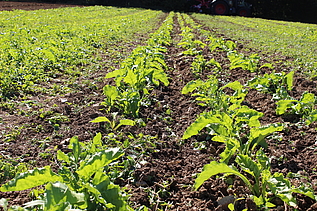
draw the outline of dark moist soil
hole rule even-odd
[[[245,198],[249,191],[239,179],[232,177],[232,181],[214,178],[207,180],[198,191],[192,191],[195,177],[201,170],[204,165],[217,158],[224,148],[221,144],[212,142],[204,135],[186,140],[181,140],[182,135],[187,128],[205,108],[197,105],[193,97],[181,94],[181,89],[190,81],[197,78],[192,74],[190,67],[193,57],[181,55],[182,50],[173,43],[169,48],[166,56],[169,69],[170,85],[166,87],[160,87],[152,91],[151,95],[156,101],[149,106],[141,109],[140,114],[142,119],[146,122],[146,126],[141,128],[134,127],[125,129],[127,133],[157,136],[158,141],[156,149],[145,158],[146,162],[134,171],[134,181],[120,181],[121,185],[127,187],[131,195],[130,201],[134,208],[144,205],[153,210],[160,208],[164,210],[227,210],[222,205],[232,201],[232,195]],[[56,113],[65,115],[70,119],[62,124],[61,129],[57,132],[51,124],[38,116],[26,116],[2,107],[0,111],[0,131],[11,132],[18,128],[15,138],[8,142],[0,140],[0,156],[30,163],[39,168],[50,164],[54,169],[54,152],[58,149],[67,149],[68,139],[74,136],[78,136],[80,141],[90,140],[98,132],[103,132],[98,125],[88,122],[97,117],[106,115],[100,104],[103,100],[102,87],[110,81],[100,81],[95,89],[84,87],[79,91],[62,97],[56,96],[45,97],[35,96],[31,99],[45,103],[45,109]],[[260,93],[254,90],[250,90],[245,100],[248,106],[265,114],[260,120],[263,125],[273,123],[288,123],[288,126],[273,139],[268,140],[269,145],[267,152],[272,159],[272,172],[281,172],[287,174],[288,172],[301,173],[301,178],[292,180],[294,186],[303,182],[313,184],[316,194],[317,190],[316,184],[317,180],[316,170],[317,160],[316,123],[304,127],[295,123],[300,119],[295,116],[282,117],[275,114],[275,106],[271,95]],[[222,52],[210,52],[204,48],[204,55],[206,59],[215,58],[222,66],[225,72],[220,79],[226,82],[238,80],[244,83],[255,75],[241,69],[228,70],[228,60]],[[0,2],[0,8],[4,10],[21,9],[29,10],[34,9],[48,9],[67,5],[20,2]],[[299,73],[295,75],[295,86],[290,94],[298,99],[304,91],[316,92],[316,83],[302,78]],[[0,193],[0,198],[8,198],[11,205],[20,205],[31,200],[27,191],[17,192]],[[299,210],[317,210],[317,204],[308,197],[298,196]],[[236,204],[236,210],[256,210],[254,203],[250,199],[245,199]],[[91,80],[106,75],[107,69],[90,75]],[[175,19],[176,24],[173,33],[174,40],[179,40],[179,27]],[[293,210],[277,200],[278,208],[273,210]],[[286,70],[282,63],[276,67],[276,71]],[[207,71],[200,76],[205,79],[211,72]],[[44,152],[50,152],[46,157],[40,154]],[[49,142],[43,145],[47,137],[50,137]],[[289,60],[281,55],[279,60]],[[203,143],[205,147],[198,149]],[[270,55],[265,56],[270,59]]]

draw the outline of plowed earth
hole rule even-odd
[[[26,2],[20,1],[22,2],[16,1],[17,2],[11,1],[0,1],[0,11],[3,10],[7,11],[18,10],[34,10],[45,9],[49,9],[63,7],[68,7],[77,6],[79,5],[63,4],[53,4],[49,3],[33,2]]]
[[[151,96],[156,100],[149,106],[140,110],[141,117],[146,123],[146,127],[128,127],[124,129],[126,133],[137,134],[142,133],[148,135],[157,136],[158,142],[155,149],[144,158],[146,162],[138,165],[133,174],[135,181],[123,180],[118,183],[128,188],[131,195],[130,201],[134,208],[144,205],[154,210],[162,209],[167,210],[227,210],[221,206],[224,199],[229,199],[233,195],[244,198],[249,192],[241,181],[235,177],[231,187],[224,179],[211,178],[197,191],[192,190],[195,174],[199,173],[204,165],[217,158],[219,154],[224,148],[221,144],[210,141],[203,135],[182,141],[181,137],[186,129],[205,108],[197,105],[192,97],[181,94],[181,89],[190,81],[196,79],[189,68],[194,57],[181,55],[182,49],[176,45],[180,30],[176,19],[173,34],[174,44],[168,47],[166,57],[169,68],[170,85],[166,87],[160,87],[152,91]],[[43,98],[34,96],[33,100],[45,103],[45,108],[65,115],[69,118],[57,135],[53,126],[39,117],[18,115],[14,112],[9,112],[3,108],[0,111],[1,122],[0,131],[10,131],[16,126],[25,125],[16,136],[15,141],[5,142],[0,140],[0,152],[2,156],[7,156],[28,162],[32,161],[35,166],[41,167],[47,165],[54,166],[52,154],[47,157],[39,156],[46,150],[35,140],[43,140],[47,137],[52,137],[48,145],[53,155],[55,146],[59,149],[67,149],[68,139],[74,136],[78,136],[80,141],[90,140],[98,132],[103,132],[98,125],[88,122],[99,116],[106,116],[100,104],[103,100],[102,87],[110,81],[103,80],[97,84],[97,90],[91,89],[83,86],[81,90],[62,97],[56,96]],[[306,177],[291,181],[296,185],[302,180],[313,184],[317,193],[317,177],[316,173],[317,159],[316,124],[301,127],[295,124],[299,119],[294,117],[284,118],[275,114],[275,105],[269,94],[263,94],[251,89],[245,102],[252,108],[265,114],[261,119],[262,125],[276,122],[288,123],[285,129],[278,134],[281,138],[267,140],[269,146],[266,152],[272,159],[272,172],[289,172],[300,173]],[[219,79],[226,82],[238,80],[243,83],[255,76],[249,72],[239,69],[229,70],[229,62],[224,53],[217,51],[211,52],[204,48],[204,55],[206,59],[215,58],[221,65],[225,72]],[[308,80],[296,73],[294,87],[290,94],[298,99],[305,90],[316,94],[316,83]],[[10,198],[10,205],[20,205],[31,200],[26,191],[22,192],[16,192],[0,193],[0,198]],[[276,71],[286,71],[292,69],[283,65],[282,63],[290,58],[275,55],[262,55],[263,60],[280,61],[276,66]],[[317,210],[317,204],[308,197],[298,196],[299,210]],[[43,4],[31,3],[10,3],[10,9],[31,9],[42,8]],[[238,202],[236,210],[257,210],[251,200],[247,199]],[[105,68],[101,72],[97,72],[91,75],[89,81],[103,76],[109,71]],[[294,209],[276,200],[278,207],[274,210],[290,210]],[[207,69],[200,77],[206,78],[210,73]],[[242,40],[238,40],[242,51],[245,51]],[[197,149],[197,144],[203,144],[207,147],[201,149]],[[38,131],[34,128],[40,124],[44,130]],[[7,2],[1,2],[0,7],[4,8]],[[264,74],[267,70],[262,69],[259,74]],[[116,64],[110,64],[116,68]],[[66,105],[66,101],[72,103]],[[81,77],[78,81],[79,85]]]

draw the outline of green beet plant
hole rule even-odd
[[[158,46],[154,47],[147,46],[143,47],[140,46],[135,49],[129,58],[124,61],[121,65],[121,68],[107,74],[105,78],[114,78],[116,86],[108,85],[104,86],[104,93],[107,98],[104,103],[110,107],[117,107],[122,110],[123,110],[124,114],[133,116],[137,118],[141,104],[154,86],[159,86],[161,81],[166,87],[169,83],[165,69],[167,69],[164,59],[164,53],[166,49]]]
[[[218,87],[217,79],[211,77],[206,81],[198,80],[190,82],[183,88],[183,95],[192,92],[198,102],[208,102],[200,105],[210,105],[210,111],[203,112],[198,117],[186,130],[182,138],[187,139],[198,134],[203,130],[210,136],[212,141],[223,143],[225,144],[225,149],[220,155],[219,161],[213,161],[205,166],[195,181],[194,187],[196,191],[206,180],[215,175],[222,174],[225,176],[234,175],[240,178],[250,190],[250,196],[259,208],[263,208],[268,209],[275,206],[272,202],[273,197],[278,197],[290,206],[296,207],[297,202],[292,193],[298,193],[303,194],[315,199],[312,189],[303,185],[299,187],[292,186],[289,180],[279,173],[270,173],[270,160],[264,153],[262,149],[268,147],[265,138],[275,132],[283,130],[283,126],[280,124],[261,125],[259,119],[263,114],[248,107],[242,104],[247,92],[239,82],[232,82],[222,87]],[[234,91],[232,95],[226,94],[225,90],[229,88]]]
[[[276,110],[276,114],[279,115],[286,115],[288,114],[301,116],[307,125],[308,125],[317,120],[317,110],[315,107],[316,100],[316,96],[312,93],[306,92],[304,92],[299,100],[293,99],[280,100],[275,104],[277,105]]]
[[[283,129],[282,125],[274,124],[265,126],[261,126],[259,119],[263,114],[242,104],[247,93],[243,86],[238,81],[232,82],[222,87],[218,87],[217,80],[215,77],[210,77],[210,79],[205,82],[198,80],[190,82],[183,88],[182,93],[185,94],[191,92],[195,92],[192,96],[197,96],[196,100],[200,102],[207,102],[207,104],[199,104],[202,105],[208,105],[211,110],[201,113],[198,117],[186,130],[182,138],[187,139],[198,134],[204,129],[211,136],[213,141],[224,143],[226,145],[225,150],[220,154],[221,162],[228,163],[232,156],[239,152],[247,154],[258,146],[266,146],[264,138],[272,133]],[[229,89],[234,91],[232,95],[226,94],[224,90]]]
[[[171,33],[173,29],[173,18],[175,14],[174,12],[170,12],[170,13],[161,26],[157,31],[150,35],[151,39],[148,40],[148,45],[153,46],[157,45],[164,46],[169,46],[172,41],[171,34]]]
[[[206,44],[199,40],[195,40],[195,36],[192,32],[192,29],[188,27],[184,27],[182,30],[182,32],[180,35],[183,37],[180,43],[176,44],[179,46],[180,46],[185,49],[183,52],[184,55],[194,55],[201,54],[202,51],[200,50],[203,49],[206,45]]]
[[[277,73],[265,74],[260,77],[256,77],[248,81],[247,86],[251,88],[255,89],[261,92],[268,93],[272,94],[272,99],[277,101],[276,104],[276,115],[295,115],[302,118],[304,122],[308,125],[317,120],[317,109],[315,109],[316,96],[312,93],[304,92],[299,100],[295,99],[288,94],[288,90],[289,91],[293,89],[294,77],[295,72],[293,71],[287,73],[283,72]],[[294,118],[295,120],[298,118]]]
[[[227,41],[222,38],[219,38],[208,35],[207,42],[208,40],[208,47],[210,51],[212,51],[217,50],[215,49],[222,50],[228,52],[233,52],[236,47],[236,43],[230,40]],[[209,33],[208,31],[207,33]]]
[[[260,57],[256,54],[251,55],[248,57],[245,56],[245,55],[237,53],[236,51],[232,51],[227,54],[230,61],[230,69],[241,68],[245,70],[247,70],[251,72],[256,72],[258,69],[258,65]]]
[[[213,66],[215,66],[214,70],[217,72],[221,71],[222,69],[221,65],[213,58],[208,61],[201,55],[197,55],[191,65],[191,69],[193,73],[196,77],[199,77],[201,72],[205,71]]]
[[[256,140],[259,136],[261,130],[263,135],[267,135],[270,131],[274,133],[274,128],[280,129],[274,126],[270,129],[260,127],[259,119],[263,114],[247,107],[248,106],[241,105],[247,93],[241,84],[237,81],[228,84],[222,87],[218,87],[218,80],[214,77],[210,77],[207,81],[198,80],[189,82],[183,89],[181,93],[186,94],[190,92],[194,92],[191,96],[196,96],[196,100],[200,106],[207,106],[210,111],[203,112],[198,117],[186,130],[182,138],[187,139],[200,133],[204,129],[207,134],[212,137],[213,141],[224,143],[226,146],[225,150],[220,155],[223,162],[228,162],[233,155],[239,150],[247,151],[248,149],[262,143],[261,139]],[[240,134],[245,134],[247,128],[251,128],[255,132],[250,133],[251,139],[246,143],[243,142],[245,137]],[[224,92],[226,88],[234,90],[233,95],[229,95]]]
[[[118,120],[118,116],[117,118],[118,113],[113,113],[112,116],[113,120],[111,120],[108,118],[103,116],[95,118],[95,119],[89,122],[96,123],[102,123],[100,124],[107,123],[110,127],[111,131],[116,131],[119,127],[124,126],[134,126],[136,124],[135,121],[128,119],[122,119]]]
[[[293,71],[292,71],[288,73],[282,72],[279,73],[273,72],[269,74],[265,74],[260,76],[257,76],[248,81],[247,84],[248,87],[264,93],[268,93],[272,94],[272,98],[275,100],[279,100],[284,99],[282,100],[290,99],[290,97],[287,91],[289,91],[293,89],[294,77],[295,72]]]
[[[191,81],[184,86],[181,92],[183,94],[187,94],[192,93],[191,95],[195,97],[198,105],[211,107],[210,108],[213,110],[219,110],[223,109],[225,110],[228,108],[229,104],[229,98],[224,92],[220,91],[218,79],[214,76],[209,76],[207,80],[203,80],[199,79]]]
[[[123,156],[124,153],[117,148],[106,149],[103,147],[100,133],[98,133],[93,140],[87,143],[80,143],[76,137],[71,138],[68,148],[70,152],[66,153],[60,150],[57,153],[58,169],[57,173],[53,172],[50,166],[46,166],[43,168],[37,168],[24,173],[19,174],[12,180],[1,186],[0,191],[4,192],[11,191],[19,191],[37,187],[44,186],[43,194],[39,194],[36,200],[27,203],[22,207],[13,207],[8,210],[54,210],[58,211],[65,210],[131,210],[126,202],[126,198],[118,185],[115,185],[112,181],[106,170],[111,163]]]
[[[206,180],[215,175],[221,174],[225,177],[232,175],[239,177],[245,184],[251,193],[250,196],[258,207],[265,210],[268,210],[274,207],[273,201],[276,197],[283,201],[290,206],[297,208],[297,200],[293,193],[303,194],[317,201],[317,199],[312,188],[302,184],[298,187],[293,186],[289,180],[281,173],[276,172],[273,175],[270,170],[270,160],[260,148],[256,152],[249,155],[243,154],[237,154],[233,164],[229,165],[222,162],[213,161],[209,164],[205,165],[202,171],[195,180],[194,187],[196,191]]]
[[[242,180],[250,191],[249,195],[260,209],[268,210],[276,206],[272,203],[278,198],[290,206],[297,208],[297,202],[294,193],[305,195],[315,200],[317,199],[312,188],[302,184],[298,187],[293,186],[287,177],[280,173],[271,173],[270,160],[262,149],[268,147],[265,139],[273,133],[284,129],[281,124],[261,125],[259,119],[263,114],[248,107],[243,104],[244,98],[247,92],[239,82],[232,82],[220,88],[217,79],[211,77],[205,81],[200,79],[189,82],[182,90],[183,94],[193,93],[199,105],[207,107],[207,111],[201,113],[195,121],[186,130],[182,138],[185,139],[198,135],[202,132],[206,133],[210,137],[212,141],[220,142],[225,144],[225,149],[220,155],[219,161],[213,161],[205,166],[195,181],[194,189],[198,190],[206,180],[213,176],[220,174],[226,177],[232,175],[236,176]],[[287,74],[281,73],[264,74],[264,77],[257,77],[250,81],[247,86],[261,91],[268,92],[273,94],[273,99],[279,99],[290,100],[287,91],[292,89],[294,71]],[[264,67],[272,68],[272,64],[266,64],[258,68],[259,58],[256,54],[247,57],[234,51],[236,46],[234,42],[211,37],[206,41],[209,41],[208,47],[212,51],[218,49],[226,51],[231,63],[230,69],[239,68],[255,72]],[[279,112],[283,112],[290,109],[313,111],[312,107],[314,100],[311,94],[306,94],[302,96],[301,102],[293,100],[279,103]],[[226,91],[227,87],[235,92],[229,96]],[[195,68],[198,70],[203,66],[194,63]],[[228,208],[234,210],[232,203]]]
[[[172,24],[174,13],[170,13],[166,20],[156,32],[152,34],[147,46],[140,46],[134,49],[132,53],[125,61],[121,63],[120,68],[107,74],[105,78],[114,78],[115,85],[106,85],[103,90],[106,97],[104,105],[108,106],[108,111],[114,107],[122,111],[126,115],[138,118],[140,106],[145,103],[150,92],[153,88],[159,86],[162,82],[166,87],[169,83],[169,78],[165,72],[168,68],[165,62],[165,58],[164,54],[167,50],[164,46],[168,45],[171,42],[170,33],[172,29]]]
[[[194,29],[190,26],[186,26],[186,24],[183,18],[188,21],[188,16],[186,15],[181,16],[180,13],[177,13],[179,23],[182,31],[180,35],[182,38],[180,42],[177,45],[183,48],[184,50],[182,53],[185,55],[199,55],[202,53],[202,49],[206,46],[206,44],[199,40],[195,39]]]

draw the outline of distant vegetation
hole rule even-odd
[[[317,1],[313,0],[301,0],[300,2],[295,0],[245,0],[252,4],[254,9],[253,15],[259,17],[273,19],[278,19],[296,21],[306,22],[317,23],[317,19],[315,15],[315,11],[317,10]],[[85,4],[90,4],[109,5],[113,6],[134,7],[142,7],[154,9],[174,10],[179,11],[186,11],[186,4],[187,0],[172,0],[174,1],[166,0],[45,0],[52,2],[61,2]]]
[[[317,18],[315,12],[317,9],[317,1],[313,0],[301,0],[300,2],[295,0],[245,0],[253,5],[253,16],[263,18],[302,22],[317,23]],[[37,0],[19,0],[22,1],[29,1],[57,3],[68,3],[86,5],[102,5],[109,6],[132,7],[139,7],[153,9],[165,10],[172,11],[184,11],[188,10],[186,3],[191,0],[172,0],[174,1],[166,0]]]

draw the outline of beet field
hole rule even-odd
[[[252,18],[156,11],[136,8],[122,8],[99,6],[83,7],[29,3],[13,4],[2,2],[0,14],[0,208],[5,211],[22,210],[109,210],[117,211],[129,210],[144,211],[193,210],[216,211],[295,210],[312,211],[317,210],[317,47],[317,25]]]

